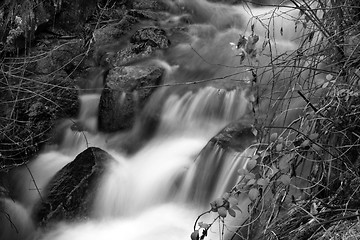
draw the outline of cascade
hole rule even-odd
[[[52,176],[88,146],[100,147],[114,156],[116,162],[110,165],[99,185],[92,218],[76,223],[59,223],[46,233],[30,231],[29,238],[22,236],[18,239],[64,240],[119,239],[127,240],[152,239],[157,240],[168,239],[189,239],[196,217],[204,211],[209,209],[209,202],[221,196],[225,191],[229,191],[237,179],[237,170],[245,166],[247,157],[252,154],[251,149],[240,153],[228,152],[216,145],[208,143],[211,138],[229,123],[249,117],[249,92],[245,87],[251,78],[251,73],[246,66],[239,67],[239,58],[230,43],[238,40],[239,32],[244,33],[249,20],[248,7],[240,11],[242,7],[210,3],[204,0],[185,0],[176,2],[194,9],[194,23],[189,26],[189,42],[177,45],[164,54],[164,58],[156,61],[169,66],[179,66],[166,75],[166,83],[188,83],[193,81],[203,81],[200,85],[181,87],[181,91],[174,87],[167,91],[163,102],[156,102],[155,96],[155,104],[162,105],[159,127],[153,137],[137,152],[130,156],[125,154],[115,147],[107,144],[107,135],[97,131],[97,121],[99,94],[85,94],[81,96],[81,110],[76,123],[84,132],[72,132],[73,121],[67,120],[59,126],[62,140],[53,148],[45,149],[43,153],[30,163],[27,169],[20,169],[14,176],[16,198],[20,205],[16,207],[27,223],[28,228],[33,229],[29,216],[40,196],[36,189],[44,189]],[[294,43],[288,42],[276,49],[286,55],[287,51],[294,49]],[[268,84],[269,74],[266,68],[258,76]],[[215,226],[207,239],[218,239],[219,233]],[[0,232],[1,239],[10,240],[10,234]],[[244,199],[240,207],[244,209],[245,214],[248,200]],[[267,59],[263,57],[256,64],[266,64]],[[289,36],[280,36],[281,41],[288,40]],[[229,79],[223,80],[224,76],[232,75]],[[160,95],[166,91],[159,91],[154,94]],[[256,32],[261,37],[265,36],[260,32]],[[214,9],[215,15],[208,9]],[[211,81],[204,81],[204,79],[215,79]],[[255,11],[260,12],[260,8]]]

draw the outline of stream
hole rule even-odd
[[[77,121],[92,131],[85,132],[75,132],[70,129],[69,119],[59,124],[62,134],[62,143],[55,147],[48,147],[28,165],[28,169],[20,169],[14,174],[17,198],[16,202],[9,201],[5,203],[15,216],[13,220],[20,230],[20,234],[13,234],[9,228],[0,233],[0,239],[5,240],[19,239],[64,240],[120,239],[125,240],[180,240],[189,239],[196,219],[202,212],[209,210],[209,203],[231,189],[238,179],[237,171],[245,166],[247,157],[254,152],[250,149],[240,152],[225,152],[221,147],[214,145],[207,145],[210,139],[231,122],[246,122],[253,117],[252,106],[253,91],[250,86],[254,76],[251,70],[256,68],[258,79],[263,85],[258,117],[276,115],[279,123],[290,122],[296,117],[297,111],[286,116],[277,115],[276,109],[266,98],[271,95],[270,86],[277,90],[274,97],[284,96],[288,87],[286,79],[292,74],[285,69],[270,71],[271,66],[267,66],[274,56],[281,54],[284,58],[296,50],[298,43],[297,37],[301,30],[294,34],[292,17],[298,16],[298,12],[285,8],[261,7],[245,4],[234,6],[207,2],[206,0],[191,0],[168,1],[174,10],[163,24],[174,24],[185,15],[174,9],[177,4],[182,4],[189,12],[192,22],[188,25],[186,41],[174,46],[150,60],[164,67],[166,72],[164,83],[174,86],[157,89],[144,110],[149,111],[155,106],[161,106],[159,127],[153,137],[148,141],[133,155],[127,155],[117,148],[116,142],[121,140],[123,133],[105,134],[97,130],[98,105],[100,97],[99,93],[84,94],[80,96],[81,108]],[[92,146],[102,148],[115,158],[116,163],[110,165],[100,182],[91,218],[75,223],[60,222],[45,232],[35,230],[30,216],[35,205],[40,199],[37,189],[44,189],[49,181],[59,170],[87,148]],[[255,33],[259,38],[256,48],[260,49],[256,58],[247,57],[241,61],[241,50],[237,48],[240,34],[247,37]],[[245,197],[237,204],[243,213],[237,212],[237,218],[227,217],[225,239],[230,239],[237,227],[246,219],[249,200]],[[222,222],[215,222],[211,228],[206,239],[222,239]],[[251,15],[261,16],[266,21],[268,15],[274,15],[274,21],[266,27]],[[201,221],[210,222],[217,217],[217,212],[202,217]],[[280,74],[279,81],[272,85],[272,77]],[[288,18],[281,18],[279,13],[285,13]],[[297,106],[298,102],[291,102],[290,105]],[[270,45],[261,46],[266,40]],[[280,34],[279,27],[284,28]],[[268,30],[274,34],[267,35]]]

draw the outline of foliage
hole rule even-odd
[[[275,99],[269,105],[277,105],[277,114],[267,116],[269,120],[263,121],[257,113],[261,95],[255,93],[259,87],[255,81],[253,82],[254,96],[252,100],[254,105],[255,125],[259,143],[252,147],[254,153],[247,162],[246,166],[238,171],[240,179],[232,190],[210,204],[211,209],[203,214],[214,211],[220,214],[214,221],[219,219],[225,226],[224,218],[231,216],[235,217],[239,198],[245,194],[250,200],[248,208],[249,218],[232,235],[247,239],[331,239],[336,233],[340,236],[352,236],[354,240],[360,237],[359,227],[352,228],[352,234],[340,227],[354,224],[358,226],[358,214],[360,179],[360,160],[359,143],[360,139],[359,56],[359,3],[354,0],[315,1],[310,3],[304,0],[293,0],[291,1],[300,11],[299,19],[293,20],[298,24],[302,24],[306,30],[303,41],[295,54],[286,60],[295,63],[291,88],[282,100]],[[231,43],[235,49],[240,49],[240,63],[248,59],[252,62],[257,54],[256,49],[257,37],[253,35],[247,37],[240,35],[238,44]],[[306,104],[302,114],[288,124],[278,124],[274,117],[280,113],[287,115],[296,97]],[[191,236],[192,239],[204,239],[207,232],[213,223],[205,224],[200,222]],[[204,228],[205,235],[199,233]],[[276,84],[276,75],[272,81]],[[314,39],[320,35],[322,39]],[[306,80],[302,78],[306,72]],[[321,71],[320,75],[315,71]]]

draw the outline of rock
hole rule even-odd
[[[151,46],[152,48],[165,49],[169,47],[170,46],[170,42],[166,35],[166,33],[163,29],[156,27],[147,27],[137,30],[131,37],[130,42],[138,46],[138,48],[137,46],[138,51],[144,49],[148,46]]]
[[[170,41],[166,39],[165,31],[154,27],[145,28],[144,30],[140,30],[142,27],[146,27],[146,22],[142,23],[140,22],[148,20],[155,21],[166,18],[165,14],[156,13],[152,11],[142,10],[138,10],[130,9],[127,13],[119,22],[113,23],[101,28],[94,30],[94,41],[95,39],[94,48],[95,46],[94,57],[96,59],[101,59],[105,60],[106,57],[110,56],[124,48],[129,44],[128,39],[131,35],[135,34],[135,38],[138,36],[143,36],[140,40],[144,41],[146,39],[145,32],[150,35],[152,30],[152,40],[160,46],[165,46],[163,45]],[[159,41],[164,41],[164,43],[157,42]],[[102,61],[97,60],[98,64]],[[158,41],[154,38],[157,37]],[[136,41],[134,38],[134,43]],[[135,33],[137,30],[139,31]]]
[[[158,85],[161,83],[163,71],[161,68],[154,66],[129,66],[125,67],[118,67],[111,70],[107,78],[107,82],[100,98],[99,111],[99,131],[110,132],[128,129],[134,125],[135,116],[143,107]]]
[[[60,170],[53,178],[47,186],[46,196],[36,209],[37,210],[34,214],[36,219],[40,226],[45,226],[58,221],[67,220],[77,220],[89,217],[91,213],[91,208],[96,195],[97,184],[105,170],[107,165],[114,161],[114,158],[106,152],[99,148],[91,147],[79,154],[75,159]]]
[[[135,17],[129,15],[125,15],[120,21],[115,23],[109,24],[104,27],[94,30],[94,33],[95,47],[100,47],[109,44],[116,44],[119,40],[121,38],[128,35],[129,32],[133,29],[135,25],[139,23],[139,20]]]
[[[107,146],[112,149],[116,149],[121,152],[125,154],[130,156],[134,154],[139,150],[154,136],[157,131],[159,125],[160,119],[160,110],[155,109],[150,113],[144,110],[141,114],[137,119],[131,131],[125,133],[120,135],[116,134],[110,138],[109,138],[107,142]]]
[[[135,60],[150,56],[156,49],[164,49],[170,47],[170,41],[167,36],[165,30],[157,27],[142,26],[137,18],[127,15],[121,22],[115,25],[111,25],[101,30],[96,33],[96,41],[94,55],[95,61],[97,65],[110,69],[117,66],[121,66]],[[130,42],[128,39],[130,36]]]
[[[223,181],[223,189],[230,190],[235,185],[238,180],[239,175],[236,171],[244,164],[242,163],[246,160],[235,153],[241,153],[255,141],[255,137],[252,131],[252,127],[246,121],[231,123],[214,136],[201,151],[199,155],[197,156],[195,161],[196,167],[194,174],[195,178],[193,179],[189,188],[193,190],[191,198],[206,204],[214,199],[212,199],[216,184],[219,181]],[[227,177],[226,182],[218,172],[223,172],[228,165],[233,167],[228,168]],[[202,190],[206,187],[206,191]]]
[[[116,56],[118,52],[125,48],[129,45],[128,37],[133,33],[139,24],[139,20],[135,17],[129,16],[131,15],[127,15],[117,23],[107,25],[107,26],[94,31],[94,38],[95,40],[93,57],[96,65],[101,66],[107,68],[112,68],[116,60]]]
[[[149,64],[147,60],[151,60],[152,56],[157,49],[164,49],[170,47],[170,42],[167,37],[166,33],[163,29],[156,27],[145,27],[136,31],[132,36],[130,42],[133,44],[123,49],[117,53],[111,64],[114,68],[110,70],[107,76],[105,86],[101,96],[99,108],[99,131],[110,132],[129,129],[133,127],[136,114],[140,112],[149,98],[160,83],[161,83],[164,70],[159,67]],[[130,65],[137,64],[133,66]]]
[[[227,150],[234,150],[238,152],[241,152],[250,145],[256,140],[256,137],[253,132],[253,128],[249,126],[246,126],[242,123],[241,123],[235,122],[237,123],[232,123],[227,126],[223,129],[215,136],[209,141],[221,147],[222,149]]]
[[[144,10],[132,9],[128,11],[127,14],[141,20],[150,20],[155,21],[164,20],[168,18],[168,14],[164,13],[156,12],[149,10]]]
[[[106,59],[108,66],[115,67],[120,67],[132,65],[142,65],[147,66],[151,59],[156,58],[156,55],[162,54],[158,49],[167,49],[170,45],[170,40],[167,38],[166,33],[163,29],[156,27],[145,27],[135,31],[131,37],[130,41],[132,44],[122,48],[122,49],[117,51],[115,55],[111,56],[108,55]]]
[[[165,11],[169,10],[169,7],[167,3],[166,5],[166,1],[160,0],[133,0],[131,5],[130,7],[134,9],[146,10],[161,11]]]

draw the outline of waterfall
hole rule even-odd
[[[50,148],[34,160],[25,168],[18,171],[14,177],[19,205],[24,206],[23,214],[29,223],[29,215],[50,179],[59,170],[86,148],[86,142],[91,146],[100,146],[114,156],[116,162],[110,165],[108,171],[101,181],[91,220],[77,223],[60,223],[50,232],[36,234],[35,239],[49,240],[82,239],[118,239],[119,235],[123,239],[187,239],[192,230],[192,226],[197,216],[207,209],[210,201],[222,195],[236,179],[236,172],[244,163],[243,159],[230,153],[226,153],[218,147],[209,145],[209,140],[230,122],[241,119],[247,112],[248,102],[242,89],[227,90],[210,87],[205,87],[198,90],[190,90],[181,94],[176,92],[169,95],[163,106],[159,128],[156,134],[142,149],[132,156],[128,156],[117,150],[106,145],[106,135],[94,131],[81,133],[71,130],[73,122],[91,126],[96,112],[94,101],[100,99],[95,95],[81,95],[81,109],[78,119],[60,125],[63,139],[55,148]],[[81,134],[86,134],[86,140]],[[201,150],[205,155],[201,156]],[[30,222],[28,226],[32,229]]]
[[[170,96],[166,101],[163,108],[161,119],[160,132],[170,131],[169,132],[179,131],[183,132],[192,131],[190,132],[198,131],[209,136],[213,136],[229,122],[239,119],[247,113],[248,109],[248,101],[244,95],[244,91],[240,89],[236,89],[229,91],[212,87],[205,87],[195,92],[189,91],[181,96],[175,94]]]
[[[209,206],[209,202],[213,199],[222,195],[236,179],[236,173],[245,161],[239,156],[224,152],[215,146],[210,151],[216,152],[210,157],[206,153],[202,160],[197,159],[202,149],[211,148],[208,141],[229,122],[241,119],[246,112],[248,102],[245,98],[242,89],[227,91],[211,87],[207,87],[196,91],[190,90],[180,96],[176,93],[170,95],[164,104],[159,129],[157,133],[142,149],[132,156],[127,156],[115,149],[103,147],[117,160],[109,168],[100,185],[93,211],[93,219],[75,224],[60,223],[55,229],[39,238],[44,240],[87,239],[117,239],[119,235],[123,239],[187,239],[197,216]],[[74,149],[63,151],[69,146],[61,145],[58,150],[44,153],[29,166],[35,171],[36,182],[40,181],[42,189],[49,178],[46,174],[52,175],[63,166],[76,156]],[[103,135],[93,135],[89,133],[88,140],[91,144],[104,142]],[[189,178],[193,181],[198,182],[202,186],[196,187],[189,187],[187,183]],[[36,172],[39,166],[48,166],[49,170],[44,173]],[[87,108],[93,105],[84,102],[82,108]],[[78,136],[66,137],[65,141],[70,141]],[[84,149],[81,145],[76,145],[79,153]],[[87,96],[85,101],[94,101],[91,97]],[[202,169],[196,169],[196,165],[201,165]],[[83,109],[81,113],[91,111]]]
[[[30,229],[29,239],[52,240],[87,240],[112,239],[135,240],[145,239],[156,240],[180,240],[189,239],[195,219],[204,211],[209,209],[209,202],[221,196],[237,182],[237,170],[245,166],[247,157],[252,154],[252,150],[248,149],[240,153],[224,149],[208,141],[228,124],[235,121],[240,121],[249,117],[248,89],[251,72],[248,65],[239,67],[239,59],[231,44],[238,41],[240,29],[243,34],[250,14],[241,6],[232,6],[212,3],[202,0],[185,0],[180,2],[189,8],[194,7],[194,24],[189,26],[189,42],[177,45],[167,52],[161,62],[170,66],[180,66],[166,76],[165,84],[175,85],[167,91],[157,91],[154,96],[167,92],[165,97],[152,98],[152,104],[161,105],[161,109],[159,126],[154,136],[136,153],[130,156],[108,143],[109,135],[97,131],[97,121],[99,94],[85,94],[81,96],[81,110],[77,120],[66,120],[59,125],[60,141],[54,146],[47,149],[29,164],[28,168],[19,169],[13,177],[14,187],[20,211],[32,230],[32,223],[28,219],[35,203],[40,199],[42,192],[53,175],[90,145],[100,147],[112,155],[116,161],[110,165],[100,182],[91,218],[80,222],[62,222],[52,227],[50,231],[33,233]],[[258,76],[265,85],[269,83],[269,69],[263,68]],[[219,230],[215,226],[209,233],[208,239],[219,239]],[[283,48],[273,49],[285,55],[288,50],[293,48],[293,44],[284,44]],[[257,64],[267,64],[268,52],[264,51]],[[245,216],[248,200],[244,198],[240,205]],[[110,136],[114,140],[123,138],[123,133],[117,133]],[[241,216],[233,221],[234,225],[241,223]],[[191,81],[203,82],[195,86],[190,86]],[[230,21],[240,20],[245,21],[234,25]],[[215,215],[209,215],[205,220],[211,221]],[[6,234],[4,240],[10,240],[12,235]],[[175,88],[180,82],[187,86]],[[215,15],[212,15],[212,8],[216,8]],[[264,34],[257,32],[262,39]]]

